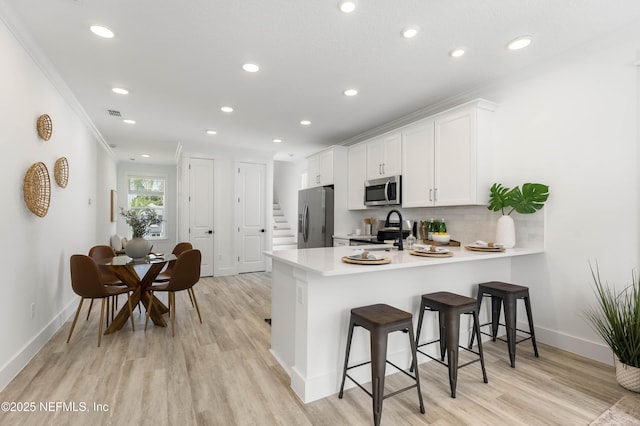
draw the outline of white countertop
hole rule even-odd
[[[503,252],[484,252],[472,251],[459,247],[446,247],[453,252],[453,257],[437,258],[410,255],[409,250],[398,251],[396,248],[389,251],[377,251],[387,245],[376,244],[371,246],[337,247],[268,251],[264,253],[275,260],[312,272],[325,276],[332,276],[354,274],[386,270],[400,269],[436,265],[510,257],[543,253],[544,249],[530,248],[519,248],[507,249]],[[343,262],[341,258],[354,253],[354,249],[369,249],[378,256],[389,257],[392,263],[379,265],[368,265],[350,264]]]

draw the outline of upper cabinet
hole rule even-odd
[[[371,140],[366,143],[367,168],[366,167],[367,179],[373,179],[402,174],[402,140],[400,132],[393,132]]]
[[[341,155],[346,152],[346,148],[334,146],[313,155],[307,158],[307,187],[325,186],[334,184],[334,164],[337,155]]]
[[[349,148],[348,157],[348,210],[356,210],[365,209],[366,207],[364,203],[364,183],[367,179],[367,144],[359,144]]]
[[[403,207],[457,206],[463,205],[486,204],[491,183],[491,141],[492,121],[495,104],[481,99],[447,111],[408,126],[402,129],[402,143]]]

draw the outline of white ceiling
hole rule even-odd
[[[182,143],[184,150],[218,152],[231,146],[274,152],[276,160],[299,159],[326,146],[351,140],[369,129],[500,79],[520,69],[535,66],[639,19],[640,0],[358,0],[358,9],[349,15],[339,11],[335,0],[0,0],[14,30],[33,40],[62,77],[119,160],[158,163],[174,163],[177,146]],[[506,51],[505,43],[523,33],[533,36],[533,45],[519,52]],[[88,30],[94,24],[106,25],[116,33],[113,39],[99,39]],[[408,25],[419,25],[420,31],[415,39],[403,39],[399,32]],[[137,120],[132,126],[108,115],[108,109],[120,111],[123,117]],[[459,60],[448,57],[449,50],[462,46],[468,50]],[[254,62],[262,68],[253,75],[242,70],[244,62]],[[342,95],[344,88],[356,87],[360,94],[351,98]],[[127,96],[112,94],[111,87],[123,87],[131,91]],[[230,115],[219,111],[223,104],[236,108]],[[312,120],[311,126],[300,126],[301,119]],[[204,132],[213,128],[219,133],[212,137]],[[141,153],[152,153],[150,160],[139,157]],[[284,140],[280,145],[271,141],[276,137]]]

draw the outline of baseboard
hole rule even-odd
[[[535,326],[536,341],[547,345],[586,357],[609,365],[613,365],[613,355],[611,349],[603,343],[595,342],[591,341],[554,330],[551,330],[543,327]],[[527,330],[529,325],[525,322],[518,322],[518,328]]]
[[[13,358],[0,368],[0,392],[4,389],[33,358],[53,336],[71,317],[74,314],[77,307],[78,300],[74,298],[70,303],[31,339]]]

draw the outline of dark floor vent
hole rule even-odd
[[[114,110],[107,110],[109,116],[116,117],[120,117],[122,116],[120,111]]]

